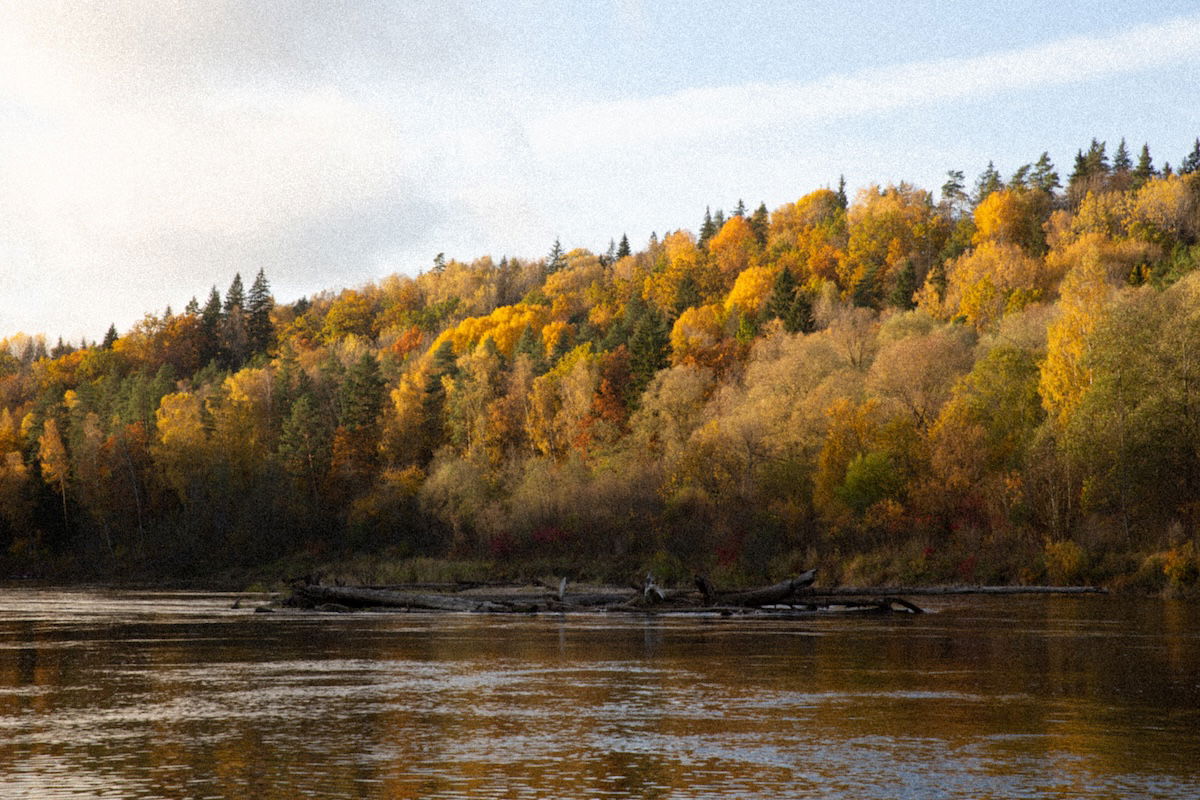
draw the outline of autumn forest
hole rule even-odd
[[[0,577],[183,578],[278,564],[280,572],[354,556],[484,563],[497,574],[540,569],[607,579],[650,568],[670,582],[703,571],[733,582],[772,578],[819,564],[825,583],[1096,583],[1147,591],[1196,591],[1200,569],[1200,143],[1176,167],[1093,139],[1061,173],[1046,154],[1004,177],[991,164],[975,179],[953,169],[934,191],[908,185],[820,188],[773,210],[739,201],[698,214],[699,228],[652,234],[639,250],[619,233],[602,253],[555,242],[543,258],[435,259],[422,273],[278,304],[264,273],[231,284],[80,347],[20,334],[0,340]]]

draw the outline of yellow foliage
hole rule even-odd
[[[1064,278],[1060,300],[1061,316],[1048,328],[1047,355],[1041,369],[1039,388],[1045,408],[1058,423],[1065,427],[1091,381],[1091,371],[1083,365],[1089,336],[1105,313],[1112,293],[1104,265],[1096,253],[1092,252]]]
[[[918,294],[918,305],[935,318],[948,319],[960,315],[980,331],[992,328],[1007,311],[1022,307],[1033,299],[1051,295],[1061,275],[1058,263],[1031,256],[1014,243],[989,240],[949,263],[946,268],[946,285],[944,295],[940,302],[930,283]]]
[[[527,326],[536,331],[541,330],[549,320],[551,313],[546,306],[521,303],[511,306],[500,307],[487,316],[466,318],[457,325],[442,332],[430,346],[429,352],[435,352],[444,341],[450,341],[456,354],[463,354],[470,351],[488,335],[496,344],[499,351],[507,356],[511,356],[518,340]]]
[[[1200,232],[1200,175],[1194,174],[1186,176],[1173,176],[1149,181],[1139,189],[1128,210],[1128,227],[1132,235],[1153,242],[1162,243],[1181,236],[1196,236]]]
[[[714,302],[726,289],[725,281],[717,269],[699,250],[691,233],[686,231],[677,231],[665,236],[662,245],[665,258],[661,269],[647,276],[642,287],[643,297],[663,311],[674,312],[680,288],[685,278],[691,278],[703,302]]]
[[[927,192],[902,183],[882,190],[875,186],[863,190],[848,211],[849,235],[845,259],[839,266],[839,285],[847,292],[869,278],[883,295],[905,262],[911,261],[917,269],[918,277],[922,276],[939,251],[948,231],[947,222],[936,214]]]
[[[768,231],[767,249],[777,268],[788,267],[803,284],[814,278],[837,281],[837,268],[844,255],[847,232],[845,211],[840,207],[836,194],[827,188],[809,193],[795,203],[783,205],[772,214]]]
[[[768,267],[750,267],[740,273],[724,303],[725,311],[730,311],[736,306],[744,311],[756,313],[761,311],[772,291],[779,270]]]
[[[722,306],[712,304],[686,310],[676,319],[670,335],[673,363],[680,363],[688,356],[710,348],[717,344],[723,337],[726,314]]]
[[[561,320],[553,320],[544,326],[541,331],[541,337],[546,353],[553,353],[562,343],[571,340],[575,329],[571,324]]]
[[[757,243],[754,233],[746,219],[739,216],[732,216],[710,240],[708,244],[709,251],[719,270],[727,279],[731,276],[740,273],[751,265],[756,255]]]
[[[1039,252],[1043,249],[1044,237],[1042,230],[1043,217],[1049,212],[1049,198],[1044,192],[1014,189],[1004,189],[989,194],[975,209],[974,216],[976,231],[972,240],[977,245],[986,242],[1015,244],[1031,252]]]

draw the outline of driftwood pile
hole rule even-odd
[[[566,579],[561,580],[556,590],[544,586],[539,592],[467,585],[415,585],[380,587],[360,586],[330,586],[307,582],[296,585],[284,606],[323,611],[394,610],[506,613],[585,612],[708,614],[726,616],[749,614],[787,616],[824,610],[922,613],[922,609],[908,601],[895,596],[830,596],[812,589],[816,571],[812,570],[777,584],[747,590],[719,591],[705,577],[697,577],[695,589],[672,590],[659,587],[651,575],[630,590],[608,589],[569,592]]]

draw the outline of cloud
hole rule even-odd
[[[913,62],[808,81],[690,89],[672,94],[599,103],[581,103],[544,116],[530,124],[530,138],[541,153],[560,155],[605,149],[633,151],[672,141],[705,141],[762,130],[882,113],[951,101],[970,100],[1007,92],[1061,86],[1200,59],[1200,17],[1185,17],[1163,23],[1146,25],[1111,35],[1074,37],[1027,48],[969,58]]]
[[[486,26],[459,4],[334,4],[321,1],[237,0],[220,3],[164,3],[157,0],[113,0],[103,4],[12,3],[0,32],[0,202],[0,335],[22,327],[95,338],[114,319],[124,328],[148,310],[184,303],[189,295],[264,266],[281,296],[365,281],[380,273],[425,265],[455,230],[477,232],[468,242],[484,243],[489,201],[517,210],[529,202],[510,165],[520,168],[523,142],[507,111],[493,110],[513,89],[503,52],[490,45]]]

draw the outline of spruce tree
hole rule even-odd
[[[115,324],[111,324],[105,335],[100,349],[107,350],[111,350],[114,344],[119,337]]]
[[[1132,162],[1127,147],[1125,139],[1123,137],[1119,143],[1117,151],[1114,156],[1112,164],[1112,169],[1114,173],[1121,174],[1129,172],[1132,168]]]
[[[200,359],[206,365],[211,361],[219,357],[220,349],[220,324],[222,316],[222,300],[217,288],[213,286],[207,301],[201,313],[201,331],[202,341]]]
[[[192,316],[197,316],[200,312],[200,307],[198,301],[194,295],[189,301],[185,307],[185,314]]]
[[[223,309],[226,316],[235,308],[245,309],[245,294],[242,280],[240,273],[236,273],[234,278],[226,294]]]
[[[247,332],[251,352],[265,352],[271,344],[273,337],[273,329],[270,317],[273,304],[268,283],[263,270],[260,269],[253,283],[247,298],[248,305]]]
[[[378,363],[371,354],[365,353],[347,372],[342,387],[341,417],[340,423],[352,431],[372,428],[376,423],[383,404],[383,390],[386,384],[381,376]]]
[[[668,359],[670,344],[670,335],[665,321],[653,310],[647,309],[635,323],[629,341],[631,383],[632,395],[638,398],[658,371],[668,365]]]
[[[1155,176],[1156,173],[1148,146],[1145,142],[1142,148],[1136,165],[1133,171],[1133,175],[1134,179],[1133,184],[1134,188],[1139,188]]]
[[[560,270],[565,266],[565,260],[563,250],[559,240],[556,238],[551,250],[548,255],[545,267],[546,274],[551,274]]]
[[[839,181],[836,193],[836,198],[838,206],[844,210],[848,208],[848,198],[846,192],[846,182],[845,182],[844,174],[839,176]]]
[[[733,216],[740,217],[745,217],[746,211],[746,207],[743,199],[739,199],[733,213]]]
[[[617,260],[631,255],[631,250],[628,239],[626,234],[623,233],[616,254]]]
[[[763,201],[749,219],[748,223],[760,247],[765,246],[767,242],[769,229],[769,214]]]
[[[699,237],[699,242],[702,246],[714,235],[716,231],[710,208],[706,206],[704,217],[700,228]]]
[[[1200,171],[1200,136],[1195,141],[1194,146],[1190,153],[1184,158],[1179,169],[1179,175],[1187,175]]]

